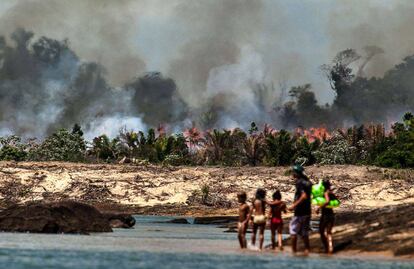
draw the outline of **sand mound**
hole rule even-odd
[[[252,198],[256,188],[263,187],[269,190],[269,197],[274,189],[280,189],[284,198],[290,203],[293,198],[294,188],[292,180],[287,174],[288,167],[178,167],[142,166],[130,164],[115,165],[103,164],[82,164],[51,162],[0,162],[0,205],[6,206],[11,203],[19,203],[38,200],[57,201],[64,199],[73,199],[90,203],[108,204],[112,203],[118,205],[157,208],[163,207],[168,208],[184,206],[210,208],[217,205],[223,210],[231,210],[236,203],[236,192],[243,190]],[[414,170],[397,170],[363,166],[337,165],[329,166],[313,166],[306,169],[307,173],[315,183],[322,178],[330,178],[342,202],[341,210],[351,209],[360,210],[390,205],[396,205],[406,202],[414,202],[414,189],[412,185],[414,181]],[[205,194],[206,185],[208,190],[206,205],[199,205],[204,201],[199,197]]]

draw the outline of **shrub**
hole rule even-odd
[[[384,151],[379,153],[375,160],[375,164],[386,167],[403,168],[410,167],[414,167],[414,116],[410,113],[406,113],[404,116],[404,123],[396,123],[393,127],[393,136],[387,140],[388,147]]]
[[[246,138],[246,134],[242,130],[238,129],[232,130],[224,130],[222,131],[215,129],[206,134],[204,148],[205,146],[205,160],[207,164],[220,164],[229,166],[238,165],[242,165],[244,157],[243,150],[243,144]]]
[[[251,135],[245,139],[244,146],[244,152],[246,159],[247,164],[252,165],[250,166],[255,166],[261,163],[265,154],[264,145],[264,135],[259,135],[253,134]]]
[[[177,166],[181,165],[186,164],[185,158],[184,157],[177,154],[168,154],[163,161],[163,164],[168,165]]]
[[[350,164],[355,162],[356,148],[352,146],[350,146],[346,138],[339,133],[335,133],[331,138],[332,139],[327,140],[321,144],[320,148],[314,151],[313,153],[316,158],[317,162],[321,164]]]
[[[62,129],[48,137],[39,145],[30,150],[29,155],[29,159],[33,160],[46,161],[80,161],[84,160],[85,153],[86,149],[86,145],[85,141],[82,136],[78,133],[72,133],[65,129]]]
[[[295,141],[294,148],[295,153],[294,158],[293,157],[295,163],[306,165],[311,165],[315,163],[316,162],[316,158],[313,151],[317,150],[320,145],[320,141],[318,140],[311,142],[305,137],[300,137]]]
[[[27,155],[27,145],[23,144],[20,137],[12,135],[12,136],[5,137],[1,137],[0,140],[1,147],[0,152],[0,160],[7,160],[22,161],[26,159]]]
[[[116,138],[111,141],[106,135],[100,135],[102,136],[95,137],[92,142],[92,147],[90,150],[90,154],[91,154],[95,156],[97,160],[101,159],[106,161],[113,160],[117,158],[120,152],[119,147],[118,149],[119,144],[119,140],[120,139]]]
[[[210,188],[208,184],[205,184],[201,186],[201,200],[203,204],[207,204],[210,192]]]
[[[273,166],[288,165],[292,164],[294,155],[294,151],[293,147],[294,143],[294,140],[288,132],[282,129],[279,133],[275,134],[271,134],[267,135],[265,139],[266,147],[266,153],[265,160],[266,164]]]

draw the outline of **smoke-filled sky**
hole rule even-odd
[[[92,108],[69,107],[68,99],[59,100],[60,93],[41,107],[42,117],[29,121],[31,110],[30,105],[20,109],[25,113],[12,123],[3,115],[1,129],[3,133],[9,131],[41,135],[60,123],[69,124],[73,120],[86,124],[90,137],[106,129],[113,135],[120,124],[132,124],[131,128],[143,128],[147,125],[162,123],[155,120],[146,121],[144,114],[151,111],[143,111],[139,106],[146,106],[146,110],[151,110],[145,102],[150,102],[157,109],[157,96],[148,99],[137,97],[137,92],[145,96],[145,83],[134,83],[134,79],[150,71],[158,71],[175,81],[174,94],[167,94],[169,109],[174,111],[169,116],[170,123],[185,127],[192,122],[191,116],[207,113],[212,103],[221,102],[220,119],[216,122],[221,127],[233,127],[246,124],[256,118],[268,119],[263,113],[270,109],[276,99],[281,97],[281,88],[310,82],[320,104],[332,101],[334,94],[320,70],[320,65],[330,62],[337,52],[351,47],[362,54],[364,47],[374,45],[383,49],[384,53],[376,55],[367,65],[364,71],[365,76],[380,76],[406,56],[414,53],[414,1],[408,0],[311,0],[307,1],[293,0],[99,0],[1,0],[0,5],[0,35],[5,36],[9,45],[13,44],[9,37],[17,28],[23,28],[34,33],[33,42],[42,36],[62,41],[66,38],[70,48],[79,60],[70,67],[77,71],[81,63],[94,62],[105,67],[102,75],[108,84],[109,91],[98,98],[94,94],[86,95],[95,98]],[[260,83],[271,88],[261,107],[257,105],[254,89]],[[93,113],[94,107],[111,106],[111,113]],[[178,116],[183,107],[188,110],[187,116]],[[77,87],[76,93],[82,97],[82,87]],[[73,81],[62,87],[73,88]],[[50,81],[42,81],[42,85],[50,85]],[[80,101],[69,98],[74,105]],[[3,88],[1,96],[8,96]],[[35,132],[35,126],[42,126]]]

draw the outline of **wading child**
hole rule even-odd
[[[335,219],[335,215],[333,210],[330,206],[329,208],[330,202],[337,199],[332,190],[331,189],[331,185],[330,181],[325,179],[322,183],[325,189],[324,195],[325,203],[320,206],[317,210],[317,215],[321,210],[321,215],[319,227],[319,231],[322,243],[323,243],[326,253],[331,254],[333,253],[332,228],[333,229]]]
[[[266,203],[265,199],[266,195],[266,191],[263,189],[259,188],[256,192],[255,201],[254,199],[252,211],[253,219],[253,228],[252,241],[252,245],[255,245],[256,241],[256,236],[258,229],[259,231],[259,247],[261,251],[263,247],[264,237],[264,232],[266,224],[265,207]]]
[[[241,248],[247,248],[246,234],[250,217],[250,208],[246,202],[247,198],[247,196],[245,192],[241,192],[237,194],[237,196],[239,205],[239,209],[238,211],[239,215],[238,230],[238,238],[240,245]]]
[[[286,204],[282,201],[282,197],[280,191],[278,190],[272,195],[273,201],[266,203],[270,206],[270,210],[269,214],[271,234],[272,249],[276,249],[276,245],[275,236],[277,231],[278,239],[278,244],[279,250],[283,250],[282,242],[283,222],[282,216],[282,212],[285,213],[287,212],[286,208]]]

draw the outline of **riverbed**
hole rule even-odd
[[[293,257],[288,253],[276,253],[269,251],[260,252],[254,251],[239,251],[235,233],[224,233],[224,230],[211,225],[177,224],[165,223],[170,217],[136,216],[137,224],[133,229],[115,229],[113,233],[85,235],[57,235],[0,233],[0,268],[18,269],[23,268],[139,268],[169,268],[173,269],[194,268],[202,269],[213,268],[275,268],[281,266],[285,268],[307,268],[328,269],[339,268],[344,269],[363,268],[384,269],[393,268],[410,269],[414,268],[414,262],[378,259],[324,257],[317,255],[312,255],[308,258],[300,257]],[[268,233],[265,244],[269,243]]]

